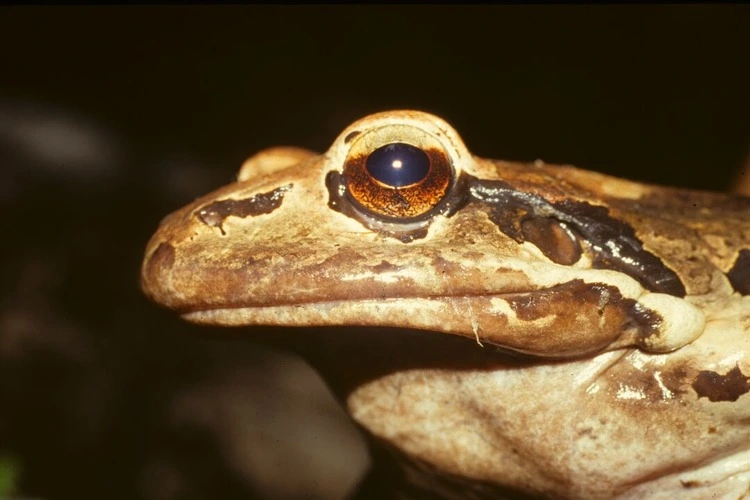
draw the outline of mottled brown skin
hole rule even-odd
[[[567,166],[515,163],[472,157],[450,125],[433,116],[409,110],[372,115],[346,128],[324,156],[293,148],[266,151],[244,164],[238,182],[215,191],[165,218],[148,246],[142,272],[143,290],[155,301],[200,324],[281,326],[259,333],[297,346],[321,369],[354,418],[400,465],[401,491],[418,497],[426,491],[445,498],[492,498],[509,491],[554,497],[691,498],[747,494],[750,481],[750,299],[747,282],[750,247],[750,198],[643,185]],[[380,218],[350,200],[346,163],[386,143],[403,142],[426,149],[440,148],[454,167],[454,183],[432,211],[406,221]]]

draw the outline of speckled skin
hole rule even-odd
[[[750,297],[745,290],[745,252],[750,252],[750,198],[642,185],[567,166],[514,163],[473,157],[450,126],[435,116],[413,111],[396,111],[369,116],[346,128],[325,155],[284,147],[260,153],[242,166],[239,179],[166,217],[146,249],[141,285],[148,296],[193,322],[228,325],[396,327],[429,331],[421,352],[394,343],[388,356],[416,358],[391,362],[360,379],[340,369],[335,378],[354,420],[414,465],[411,481],[448,498],[492,497],[501,488],[559,497],[665,498],[747,493],[750,480],[750,389],[746,375],[750,375]],[[537,195],[552,203],[569,200],[607,209],[609,217],[632,229],[645,250],[678,276],[687,294],[683,297],[651,291],[631,275],[613,268],[596,268],[586,241],[578,235],[584,253],[574,264],[555,263],[534,243],[511,238],[492,220],[487,203],[457,203],[440,213],[408,226],[423,232],[409,242],[396,237],[400,225],[331,208],[326,176],[341,171],[350,154],[396,140],[443,149],[455,171],[477,179],[504,182],[517,192]],[[240,216],[215,211],[210,218],[199,216],[226,199],[243,203]],[[413,331],[387,332],[414,341]],[[507,355],[507,351],[527,354],[523,363]]]

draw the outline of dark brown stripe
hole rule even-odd
[[[230,216],[234,216],[242,218],[250,216],[257,216],[263,214],[269,214],[281,206],[285,192],[289,191],[294,185],[290,184],[278,188],[266,193],[260,193],[245,199],[230,199],[217,201],[205,206],[198,211],[196,215],[200,221],[209,226],[213,227],[217,227],[223,232],[223,224],[226,218]]]
[[[646,338],[658,332],[662,319],[657,313],[643,307],[635,300],[623,297],[616,287],[602,283],[587,283],[578,279],[549,288],[516,296],[508,294],[505,298],[518,317],[525,321],[533,321],[539,318],[552,316],[560,323],[558,331],[575,331],[580,325],[580,321],[589,313],[599,322],[605,317],[612,318],[617,315],[620,319],[616,321],[628,328],[635,328],[641,338]],[[577,308],[571,308],[569,304],[598,304],[597,310],[581,310]]]
[[[613,218],[606,207],[592,205],[585,202],[569,200],[553,203],[538,195],[516,190],[502,181],[489,181],[471,178],[469,186],[471,202],[484,204],[490,208],[490,219],[506,234],[518,242],[529,241],[537,246],[546,254],[556,255],[555,249],[551,248],[548,239],[536,233],[522,230],[524,222],[533,219],[549,219],[550,223],[564,224],[564,228],[573,232],[586,241],[594,254],[594,267],[616,270],[625,273],[637,280],[647,289],[684,298],[686,290],[678,275],[666,266],[658,257],[644,249],[633,228],[623,221]]]

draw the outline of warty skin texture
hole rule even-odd
[[[743,290],[744,254],[750,247],[750,202],[748,198],[644,185],[566,166],[515,163],[473,157],[450,125],[431,115],[409,110],[370,115],[346,128],[325,155],[287,147],[267,150],[247,161],[236,182],[207,195],[165,218],[146,249],[141,282],[147,296],[194,322],[234,326],[257,325],[318,328],[285,330],[279,336],[300,347],[319,366],[357,423],[407,465],[409,483],[447,498],[489,498],[508,490],[555,497],[692,498],[746,493],[750,479],[749,401],[750,297]],[[406,141],[416,146],[442,148],[464,186],[455,187],[434,215],[403,225],[346,207],[346,184],[332,184],[356,150],[368,152],[389,141]],[[643,251],[602,262],[593,237],[581,220],[630,229]],[[516,212],[492,199],[472,198],[472,188],[509,185],[511,200],[544,200],[531,216],[521,203],[511,206],[538,227],[562,234],[551,239],[521,230],[523,242],[511,232]],[[684,287],[684,296],[656,289],[633,269],[651,257],[654,272],[676,277]],[[584,207],[596,218],[569,219],[549,207]],[[561,263],[569,254],[557,250],[574,245],[582,249],[577,261]]]

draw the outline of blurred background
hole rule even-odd
[[[475,154],[496,158],[570,164],[642,181],[724,191],[746,162],[750,146],[749,7],[741,5],[623,6],[367,6],[335,7],[250,6],[76,7],[0,7],[0,204],[3,214],[0,274],[0,497],[54,499],[346,498],[368,465],[366,450],[358,434],[315,373],[296,357],[262,347],[246,335],[191,326],[148,303],[138,289],[138,271],[145,243],[164,215],[214,188],[232,181],[243,159],[262,148],[290,144],[323,152],[348,123],[369,113],[392,108],[414,108],[436,113],[454,125]]]

